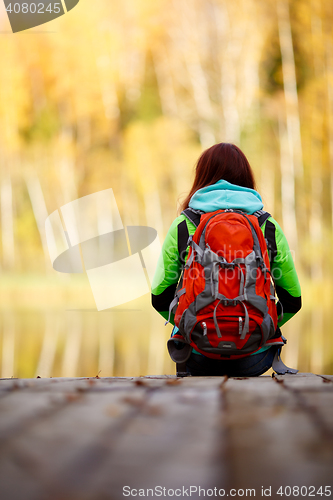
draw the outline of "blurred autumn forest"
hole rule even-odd
[[[1,32],[0,37],[0,154],[1,268],[5,285],[12,286],[10,277],[53,275],[46,242],[44,224],[48,215],[62,205],[77,198],[109,187],[113,188],[124,224],[145,224],[156,228],[162,240],[176,214],[179,202],[190,188],[195,162],[202,150],[217,142],[231,142],[241,146],[255,172],[258,190],[262,195],[266,208],[282,225],[294,254],[305,299],[303,316],[290,327],[290,335],[297,330],[297,341],[290,351],[304,369],[333,370],[333,343],[329,329],[332,293],[333,153],[333,5],[331,0],[137,0],[86,2],[82,0],[73,11],[41,27],[12,35],[4,8],[0,13]],[[7,307],[6,292],[3,284],[0,293]],[[299,336],[308,328],[305,343]],[[26,289],[33,286],[35,278],[31,277]]]

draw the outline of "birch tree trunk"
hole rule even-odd
[[[314,258],[311,259],[311,274],[312,280],[321,281],[323,277],[322,262],[323,217],[322,208],[322,197],[323,185],[322,181],[323,169],[322,159],[323,155],[322,132],[324,123],[324,115],[321,106],[321,97],[322,89],[315,86],[313,90],[313,102],[314,110],[311,117],[311,201],[309,223],[309,229],[311,240],[314,250]],[[312,0],[312,9],[311,24],[312,38],[313,60],[315,79],[319,81],[324,72],[324,63],[322,59],[323,37],[321,21],[320,17],[315,13],[317,8],[316,3]]]
[[[280,154],[281,184],[281,198],[282,212],[283,228],[291,249],[292,251],[296,251],[298,246],[297,228],[295,206],[295,182],[293,158],[289,147],[289,135],[281,115],[279,117],[279,132]]]
[[[163,374],[163,370],[164,366],[166,349],[165,351],[165,335],[162,334],[161,329],[161,323],[160,318],[158,314],[154,313],[155,314],[150,315],[150,321],[149,325],[150,327],[148,355],[147,375],[158,375]]]
[[[115,359],[114,336],[114,322],[112,318],[112,314],[108,315],[107,322],[105,318],[106,315],[100,314],[98,316],[99,346],[98,355],[98,371],[101,371],[102,376],[114,376],[114,363]]]
[[[160,236],[163,235],[163,222],[162,209],[160,197],[158,189],[157,182],[153,182],[151,185],[149,190],[145,190],[145,187],[143,186],[144,191],[143,193],[144,199],[145,213],[146,217],[147,225],[154,228]]]
[[[242,49],[242,45],[239,32],[235,33],[232,26],[232,16],[228,10],[227,3],[224,7],[220,6],[220,10],[219,21],[217,27],[220,42],[224,49],[220,56],[221,78],[221,98],[224,121],[224,141],[239,144],[240,142],[240,118],[237,104],[239,99],[239,93],[237,90],[237,72],[239,72],[238,60]]]
[[[80,350],[82,342],[82,314],[78,311],[72,311],[68,318],[66,335],[65,340],[65,344],[63,356],[62,371],[62,377],[73,377],[78,376],[78,373]]]
[[[27,176],[26,181],[29,195],[32,206],[33,211],[39,232],[44,253],[46,269],[50,269],[50,258],[48,249],[47,245],[45,229],[45,222],[48,216],[48,212],[46,206],[44,195],[42,189],[37,173]]]
[[[329,154],[330,174],[331,208],[331,222],[333,228],[333,44],[330,38],[326,41],[326,81],[327,87],[328,117],[328,124],[329,146]]]
[[[3,324],[2,347],[2,359],[1,378],[7,378],[13,377],[16,375],[15,370],[15,319],[13,311],[5,311],[3,314]]]
[[[56,153],[56,157],[55,161],[58,166],[58,170],[60,183],[63,199],[60,205],[77,199],[78,195],[74,164],[72,148],[73,147],[72,138],[73,135],[71,127],[63,127],[60,134],[60,143],[59,147],[60,151]]]
[[[283,328],[283,333],[286,338],[288,338],[288,346],[284,349],[282,349],[282,357],[285,364],[293,368],[297,368],[300,363],[304,362],[301,356],[301,351],[300,351],[304,337],[304,329],[302,323],[302,316],[296,315],[291,324],[287,323]]]
[[[45,315],[45,327],[43,340],[42,347],[40,355],[35,374],[35,376],[47,377],[51,377],[56,353],[57,344],[59,333],[59,317],[57,316],[55,317],[52,313],[48,312]]]
[[[109,120],[113,120],[118,119],[120,115],[118,99],[114,82],[111,70],[111,61],[106,48],[101,45],[97,45],[97,41],[95,43],[96,61],[97,73],[104,109],[105,117]]]
[[[279,35],[282,61],[283,80],[287,122],[288,142],[290,153],[293,163],[293,167],[297,176],[303,176],[303,156],[301,138],[300,125],[299,110],[295,63],[293,46],[289,10],[289,0],[277,0],[277,11]]]
[[[258,102],[255,98],[259,83],[259,67],[261,56],[261,50],[263,42],[263,37],[253,29],[254,20],[260,19],[260,7],[250,0],[227,2],[214,5],[215,23],[217,35],[218,61],[221,73],[220,78],[221,84],[220,93],[224,123],[222,132],[224,141],[240,144],[242,127],[248,120],[252,122],[258,115]],[[239,16],[239,12],[243,13]]]
[[[153,54],[153,60],[161,104],[163,114],[166,116],[177,116],[179,112],[177,102],[173,81],[170,61],[169,60],[169,54],[164,45],[160,44],[158,48],[158,52]]]
[[[320,306],[313,309],[311,313],[311,345],[312,347],[310,353],[310,368],[311,372],[316,373],[323,373],[324,363],[324,319],[323,308]]]
[[[275,212],[275,175],[274,168],[267,168],[266,165],[271,161],[272,161],[271,157],[267,155],[263,162],[263,168],[261,169],[260,182],[260,190],[265,208],[269,213],[274,214]]]
[[[205,72],[201,62],[200,55],[202,52],[202,44],[203,42],[196,32],[201,29],[197,26],[202,22],[197,14],[196,9],[186,1],[181,0],[177,5],[181,27],[182,39],[180,46],[192,90],[194,102],[196,107],[198,122],[198,131],[201,143],[204,148],[211,146],[215,143],[215,138],[213,122],[214,114],[211,101]],[[195,25],[198,29],[193,29]]]
[[[282,191],[282,210],[284,230],[292,248],[296,251],[298,243],[295,204],[295,175],[303,176],[303,159],[301,139],[298,100],[295,64],[290,21],[288,0],[277,0],[277,12],[279,36],[281,52],[285,103],[286,123],[286,131],[283,129],[281,117],[279,126],[280,132],[280,144]]]
[[[1,182],[1,215],[2,237],[2,243],[3,265],[6,270],[10,270],[14,268],[15,260],[14,228],[13,202],[12,195],[12,184],[10,175],[8,172],[3,178]]]

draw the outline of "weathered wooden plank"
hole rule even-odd
[[[8,434],[0,451],[0,498],[34,500],[59,499],[102,500],[123,498],[122,491],[123,486],[150,488],[159,485],[173,489],[191,486],[206,488],[256,488],[256,496],[261,496],[261,486],[273,487],[272,498],[278,498],[273,492],[280,486],[321,486],[332,482],[332,444],[326,431],[332,411],[332,383],[312,374],[301,374],[296,376],[227,379],[223,377],[190,377],[182,379],[171,377],[68,379],[36,379],[28,381],[5,381],[8,392],[0,401],[0,425]],[[7,413],[1,413],[2,405],[7,409]]]
[[[133,420],[117,442],[112,454],[98,472],[95,487],[103,499],[111,490],[114,499],[123,498],[122,492],[125,486],[136,489],[160,487],[173,490],[194,486],[206,489],[225,484],[227,472],[222,459],[224,448],[223,434],[221,430],[221,378],[201,379],[187,378],[177,385],[165,385],[152,393],[148,402],[153,410],[150,416],[142,412]]]
[[[327,439],[333,443],[333,383],[322,376],[299,376],[295,378],[290,374],[285,376],[276,376],[276,380],[284,386],[288,390],[292,392],[297,399],[299,404],[312,420],[315,425],[320,428],[323,435]]]
[[[46,379],[42,380],[22,381],[18,384],[12,385],[6,393],[6,397],[0,398],[0,443],[2,445],[14,435],[23,431],[27,427],[34,424],[38,420],[52,415],[80,397],[83,393],[96,391],[98,392],[131,389],[133,386],[133,379],[119,379],[111,378],[103,383],[97,379],[59,379],[50,381]]]
[[[22,498],[35,500],[47,498],[52,491],[58,498],[66,498],[66,491],[59,489],[63,479],[81,455],[81,452],[85,453],[86,468],[93,468],[97,462],[112,450],[113,443],[129,419],[133,418],[141,402],[145,398],[146,388],[139,387],[132,383],[130,389],[127,385],[123,391],[110,389],[110,391],[74,393],[68,405],[59,412],[53,414],[49,413],[46,419],[38,418],[27,427],[16,437],[12,436],[10,440],[1,448],[0,457],[0,495],[2,499],[2,491],[12,491],[12,498]],[[103,452],[101,457],[95,452],[101,448]],[[109,438],[105,448],[105,436]],[[40,394],[32,394],[33,399]],[[22,490],[26,493],[20,497]]]
[[[291,391],[286,390],[283,384],[259,377],[258,379],[236,380],[229,379],[225,387],[226,410],[225,423],[228,429],[229,441],[228,456],[232,465],[231,470],[230,483],[232,487],[249,488],[255,488],[258,494],[260,487],[272,488],[272,497],[280,486],[312,486],[330,485],[332,481],[333,451],[331,444],[325,440],[320,428],[316,425]]]
[[[320,389],[325,387],[325,383],[323,377],[317,375],[304,373],[300,373],[295,376],[290,374],[284,375],[274,375],[274,378],[279,381],[284,383],[286,387],[289,387],[293,389],[308,389],[312,388],[316,390]]]
[[[319,426],[321,428],[323,436],[330,441],[333,447],[333,391],[326,389],[326,391],[322,390],[321,392],[310,392],[302,391],[300,398],[300,404],[304,406],[311,417],[315,425]]]
[[[65,398],[51,398],[49,394],[36,394],[32,397],[31,393],[14,392],[9,394],[5,397],[0,399],[0,442],[1,446],[13,436],[14,436],[19,432],[22,427],[34,422],[43,415],[55,412],[57,407],[62,407],[66,402]]]
[[[21,464],[16,471],[16,476],[20,475],[20,485],[27,474],[30,481],[26,486],[35,500],[40,493],[40,484],[43,483],[43,492],[56,491],[59,498],[69,495],[92,499],[112,493],[113,499],[115,490],[120,488],[119,497],[122,497],[122,481],[140,479],[141,484],[150,485],[152,478],[170,478],[170,484],[180,484],[179,469],[183,469],[185,476],[181,474],[181,484],[184,477],[201,480],[201,485],[208,480],[218,462],[210,464],[208,459],[215,456],[218,438],[219,402],[221,379],[212,380],[197,380],[198,388],[194,380],[161,379],[133,381],[122,391],[95,391],[96,387],[105,386],[105,382],[98,381],[91,391],[81,393],[82,398],[53,417],[35,424],[16,441],[12,439],[9,449],[11,458],[10,465]],[[10,476],[7,471],[4,485],[11,481],[15,485],[13,469]],[[35,477],[34,489],[30,478]],[[192,459],[198,455],[197,463]],[[175,475],[176,483],[172,480]]]

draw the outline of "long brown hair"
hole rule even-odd
[[[250,165],[244,153],[235,145],[227,143],[219,143],[209,148],[202,153],[198,160],[195,171],[195,177],[192,188],[182,204],[180,210],[181,211],[188,207],[191,198],[196,191],[204,187],[214,184],[221,179],[237,185],[253,189],[255,189],[255,179]]]

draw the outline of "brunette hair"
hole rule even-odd
[[[181,211],[188,207],[191,198],[196,191],[204,187],[214,184],[221,179],[237,185],[253,189],[255,189],[255,179],[250,165],[244,153],[235,145],[227,143],[219,143],[209,148],[202,153],[198,160],[195,171],[195,177],[192,188],[184,201],[181,205]]]

